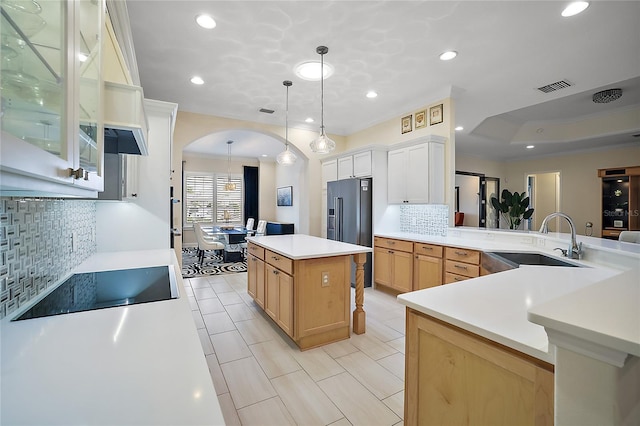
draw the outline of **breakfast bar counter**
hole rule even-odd
[[[364,288],[364,264],[366,260],[366,253],[371,252],[372,248],[300,234],[248,237],[248,292],[255,301],[302,350],[349,338],[350,317],[351,257],[356,264],[355,285],[356,308],[353,313],[353,331],[357,334],[365,333]]]

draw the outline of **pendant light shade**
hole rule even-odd
[[[224,186],[224,190],[229,191],[235,191],[236,189],[236,184],[232,182],[231,181],[231,172],[230,163],[231,157],[230,153],[231,145],[234,142],[230,140],[228,142],[227,140],[228,148],[228,178],[227,182]]]
[[[292,165],[296,162],[297,157],[293,152],[289,150],[288,137],[288,113],[289,97],[288,93],[289,91],[289,87],[293,84],[290,80],[286,80],[282,82],[286,89],[286,107],[285,130],[285,150],[278,154],[276,159],[278,164],[285,165],[285,166]]]
[[[310,147],[313,152],[324,154],[333,151],[335,148],[336,143],[327,136],[326,136],[324,128],[324,88],[323,84],[324,80],[324,64],[323,57],[328,52],[328,48],[325,46],[320,46],[316,48],[316,52],[321,55],[321,79],[320,77],[321,85],[321,118],[320,135],[310,143]]]

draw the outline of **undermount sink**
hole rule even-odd
[[[539,253],[521,252],[487,252],[488,255],[499,258],[510,264],[515,268],[519,267],[521,265],[559,266],[566,267],[580,267],[581,265],[572,263],[565,261]]]

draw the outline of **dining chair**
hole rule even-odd
[[[257,236],[261,236],[265,235],[266,231],[266,225],[267,221],[265,220],[259,220],[258,223],[255,234]]]
[[[245,228],[246,228],[247,232],[252,231],[253,231],[254,222],[254,218],[248,218],[247,221]]]
[[[198,246],[198,260],[201,267],[204,259],[205,251],[210,250],[219,251],[225,249],[225,244],[214,238],[208,237],[205,234],[200,223],[196,223],[194,226],[194,229]]]

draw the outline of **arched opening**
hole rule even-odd
[[[182,193],[173,195],[181,197],[183,201],[181,209],[182,213],[183,246],[188,247],[196,243],[192,222],[195,214],[203,214],[211,218],[213,223],[219,223],[222,218],[229,217],[221,214],[222,205],[216,191],[222,181],[229,178],[238,182],[243,182],[245,168],[257,168],[258,174],[257,189],[249,193],[243,189],[240,197],[257,197],[258,214],[254,221],[262,219],[273,222],[294,223],[295,232],[309,233],[309,211],[307,167],[308,157],[290,142],[288,147],[297,157],[296,163],[290,167],[277,164],[275,158],[285,147],[285,140],[276,134],[248,129],[225,129],[207,134],[184,145],[182,151],[182,158],[180,174]],[[196,209],[192,207],[197,196],[193,195],[194,185],[207,181],[206,176],[210,178],[211,185],[203,191],[212,190],[210,210],[206,208]],[[291,187],[292,201],[291,206],[277,206],[277,189]],[[248,217],[241,213],[231,224],[245,224]],[[185,184],[188,178],[191,185]],[[230,146],[227,141],[234,141]],[[238,185],[245,188],[245,184]]]

